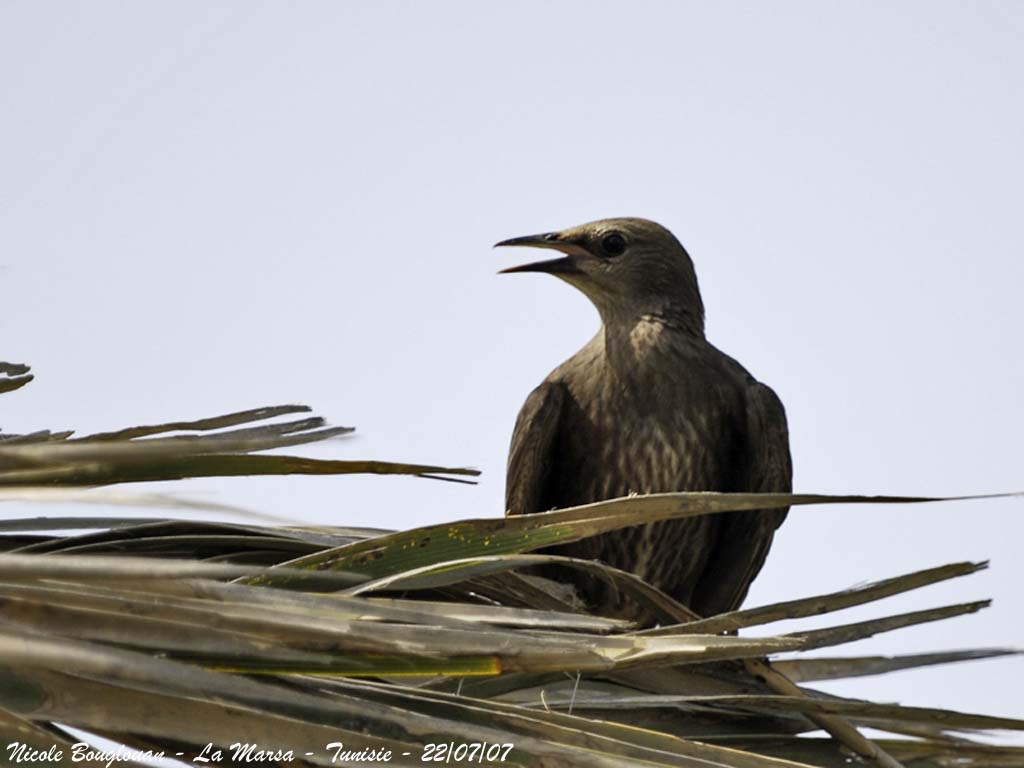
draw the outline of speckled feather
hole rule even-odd
[[[791,469],[784,409],[773,391],[704,339],[702,319],[698,330],[677,313],[650,311],[639,314],[601,312],[605,321],[599,333],[530,394],[517,419],[509,457],[506,499],[508,514],[522,514],[572,506],[630,494],[678,491],[790,491]],[[628,528],[549,550],[561,554],[598,560],[635,573],[704,616],[737,608],[763,564],[775,532],[787,513],[784,509],[699,517]],[[605,614],[635,618],[639,608],[612,592],[606,583],[577,572],[560,571],[556,577],[571,580],[593,609]]]

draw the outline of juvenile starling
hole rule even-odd
[[[636,218],[599,220],[563,231],[503,240],[497,246],[531,246],[558,250],[565,256],[506,269],[502,272],[543,272],[555,275],[582,291],[598,309],[603,325],[592,340],[548,376],[528,397],[515,424],[507,470],[506,509],[509,515],[534,513],[638,493],[683,491],[790,492],[792,472],[784,408],[774,392],[704,338],[704,310],[691,258],[670,231],[653,222]],[[560,554],[595,560],[635,573],[703,616],[738,608],[763,563],[786,509],[702,516],[627,528],[548,550]],[[639,607],[621,598],[602,581],[573,571],[569,578],[594,611],[633,618]]]

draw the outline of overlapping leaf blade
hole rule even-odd
[[[197,754],[203,746],[250,742],[297,752],[299,765],[338,765],[325,746],[333,740],[389,748],[414,765],[425,743],[480,741],[514,744],[506,765],[611,768],[621,766],[776,768],[848,766],[850,744],[888,766],[994,768],[1024,765],[1024,749],[965,740],[963,733],[1024,728],[1012,718],[841,698],[786,682],[784,695],[769,682],[782,671],[798,681],[825,680],[1005,656],[1013,649],[964,650],[895,657],[805,657],[805,651],[974,612],[988,604],[980,601],[894,614],[758,638],[745,632],[772,622],[822,616],[977,572],[985,563],[956,563],[845,590],[702,619],[643,581],[601,564],[557,559],[563,565],[586,569],[631,594],[661,626],[643,630],[626,622],[587,614],[558,586],[521,571],[554,559],[535,550],[639,523],[748,509],[835,503],[921,503],[926,498],[700,493],[634,497],[520,518],[464,520],[397,533],[368,529],[197,522],[160,518],[132,521],[112,516],[0,521],[0,735],[4,740],[69,745],[58,724],[77,727],[131,746]],[[0,501],[83,501],[190,507],[176,497],[82,492],[76,486],[212,475],[375,472],[465,478],[472,470],[380,462],[330,461],[255,453],[325,439],[345,432],[308,417],[270,423],[308,410],[301,406],[279,406],[190,421],[172,421],[76,438],[61,431],[0,436]],[[15,390],[32,380],[26,366],[0,364],[0,392]],[[911,739],[862,740],[851,725],[867,726]],[[837,725],[842,742],[805,737],[823,723]]]

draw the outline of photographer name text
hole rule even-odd
[[[68,761],[86,766],[100,766],[114,768],[118,763],[166,758],[172,758],[198,765],[216,765],[222,763],[285,763],[312,757],[327,757],[332,764],[379,763],[411,764],[415,762],[475,765],[499,765],[506,762],[513,748],[511,743],[467,742],[441,742],[424,744],[415,751],[396,752],[389,748],[369,746],[349,746],[339,741],[327,743],[320,752],[268,748],[252,743],[234,743],[226,748],[207,743],[197,754],[131,749],[125,746],[102,748],[80,741],[66,747],[54,744],[44,748],[15,741],[5,745],[9,765],[36,765],[55,764]]]

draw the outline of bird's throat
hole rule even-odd
[[[674,322],[672,318],[655,313],[645,313],[626,322],[605,322],[602,330],[606,358],[611,368],[626,378],[643,373],[652,366],[657,368],[663,358],[672,356],[686,348],[703,341],[703,334],[683,323]]]

